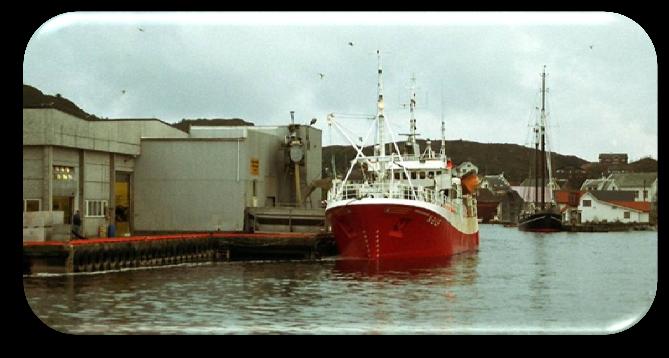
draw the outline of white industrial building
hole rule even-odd
[[[76,210],[80,210],[83,221],[82,234],[87,237],[98,236],[100,227],[110,222],[115,223],[117,236],[138,232],[229,231],[243,229],[245,207],[276,206],[296,202],[295,183],[303,189],[321,176],[321,130],[307,125],[264,127],[241,127],[193,128],[189,134],[157,119],[88,120],[54,108],[23,108],[23,213],[62,211],[64,224],[68,224]],[[287,138],[291,130],[300,140],[301,158],[297,165],[289,160]],[[301,201],[308,206],[319,207],[321,190],[315,190]],[[294,180],[297,171],[300,181]]]
[[[142,141],[142,155],[137,159],[135,179],[135,227],[137,231],[223,231],[244,229],[244,208],[251,207],[295,206],[297,198],[295,194],[294,165],[287,156],[285,141],[289,129],[285,126],[273,127],[191,127],[189,138],[150,138]],[[304,142],[304,170],[298,172],[301,193],[312,182],[321,178],[321,130],[310,126],[300,126],[295,129]],[[320,208],[321,192],[317,190],[301,200],[307,208]]]

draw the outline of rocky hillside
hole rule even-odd
[[[74,103],[58,94],[54,96],[44,94],[41,91],[34,87],[24,84],[23,87],[23,108],[55,108],[77,117],[88,120],[99,120],[99,118],[84,111],[75,104]]]

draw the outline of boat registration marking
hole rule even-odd
[[[442,219],[439,218],[432,215],[429,215],[427,219],[427,222],[432,225],[436,227],[439,226],[442,220]]]

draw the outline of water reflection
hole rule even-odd
[[[533,237],[529,238],[532,249],[532,254],[533,264],[529,271],[533,273],[530,283],[530,290],[531,294],[530,298],[531,302],[531,308],[535,310],[544,310],[550,303],[550,295],[548,292],[549,288],[547,282],[547,271],[548,269],[546,260],[545,243],[546,240],[555,239],[555,237],[551,237],[552,233],[533,233]]]
[[[437,276],[452,276],[457,273],[471,271],[475,272],[476,265],[479,257],[475,254],[465,254],[448,257],[433,258],[407,259],[370,260],[348,259],[338,259],[333,269],[336,274],[348,275],[354,277],[373,277],[380,278],[387,277],[413,279]],[[469,274],[469,279],[474,278]]]

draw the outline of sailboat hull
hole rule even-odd
[[[554,213],[537,213],[521,218],[518,224],[518,229],[522,231],[539,232],[555,232],[562,231],[562,226],[561,215]]]

